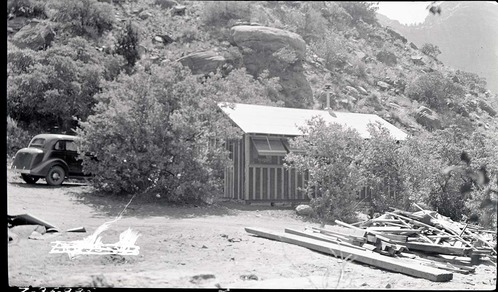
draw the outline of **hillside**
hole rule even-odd
[[[16,83],[26,72],[18,68],[20,56],[52,62],[45,54],[54,54],[49,49],[71,47],[86,50],[95,64],[113,64],[117,59],[116,42],[130,21],[137,27],[139,34],[138,59],[132,68],[127,67],[128,72],[154,64],[179,63],[190,68],[194,74],[208,75],[219,68],[226,74],[236,68],[244,68],[255,77],[264,74],[279,78],[280,88],[277,97],[289,107],[323,108],[327,94],[331,96],[334,109],[377,114],[412,134],[444,128],[454,125],[473,131],[477,129],[489,134],[498,129],[498,124],[495,117],[498,100],[486,88],[479,76],[447,67],[442,54],[440,59],[424,54],[402,35],[376,23],[374,12],[348,3],[320,2],[199,2],[164,0],[133,1],[121,0],[100,1],[95,7],[104,7],[99,26],[91,27],[84,23],[77,23],[68,11],[62,13],[56,9],[69,9],[67,5],[55,5],[64,1],[49,1],[44,6],[34,0],[25,3],[36,3],[44,13],[23,13],[19,8],[10,13],[7,25],[9,58],[8,105],[9,115],[25,129],[32,117],[25,114],[33,112],[40,120],[55,121],[74,108],[61,109],[59,118],[52,112],[47,115],[47,109],[54,109],[55,103],[46,105],[45,111],[29,107],[33,104],[18,92],[26,83]],[[453,42],[460,34],[444,34],[445,30],[455,31],[455,28],[442,28],[442,32],[431,32],[433,36],[446,37],[448,46],[455,46]],[[84,97],[89,105],[94,104],[91,99],[101,86],[98,82]],[[469,45],[478,43],[486,50],[495,46],[490,43],[480,44],[482,36],[476,36],[476,41],[468,41]],[[437,19],[427,20],[432,23],[444,22],[443,17],[453,19],[448,8],[448,13]],[[475,64],[490,61],[468,53]],[[84,121],[91,110],[89,106],[78,117]],[[102,78],[112,78],[112,69],[105,69]],[[95,76],[90,66],[87,76]],[[83,38],[84,42],[74,41],[74,37]],[[86,0],[86,6],[98,2]],[[71,87],[64,94],[75,92]],[[445,49],[445,45],[440,45],[442,51],[452,51]],[[72,81],[60,83],[66,85]]]
[[[442,52],[439,58],[445,65],[458,69],[478,74],[486,79],[490,90],[498,94],[498,54],[496,49],[498,45],[497,29],[498,25],[498,5],[482,1],[475,2],[443,2],[440,7],[443,11],[441,15],[429,14],[425,21],[418,25],[403,25],[378,13],[379,22],[385,26],[389,26],[406,37],[420,48],[424,43],[431,43],[437,45]]]

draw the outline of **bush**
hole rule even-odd
[[[251,18],[251,2],[225,1],[220,2],[205,2],[201,17],[203,22],[207,25],[218,26],[226,26],[230,20],[237,20],[250,22]]]
[[[112,29],[114,22],[114,13],[112,4],[98,2],[97,0],[83,0],[79,1],[65,0],[54,0],[51,7],[57,11],[53,17],[53,20],[61,23],[74,34],[81,36],[88,36],[94,38],[101,36],[104,32]]]
[[[141,70],[130,76],[121,74],[116,81],[107,83],[102,92],[96,96],[98,103],[94,114],[89,117],[87,122],[83,122],[79,135],[83,137],[82,152],[90,152],[97,158],[98,162],[84,156],[84,170],[95,175],[93,183],[98,190],[117,194],[124,193],[138,193],[142,195],[160,194],[167,201],[187,201],[205,199],[221,191],[224,167],[228,161],[228,154],[223,146],[224,141],[238,137],[239,132],[217,108],[219,101],[273,104],[266,97],[266,87],[254,79],[243,70],[234,70],[225,79],[219,74],[213,74],[208,78],[193,76],[179,64],[173,65],[164,64],[162,67],[152,66],[148,72]]]
[[[7,12],[17,17],[38,18],[46,18],[45,7],[45,1],[37,0],[7,0]]]
[[[450,102],[458,102],[462,100],[465,94],[465,89],[460,85],[454,83],[436,70],[435,72],[427,73],[418,77],[409,84],[405,89],[405,94],[410,98],[425,103],[430,107],[440,109],[447,108]]]
[[[331,32],[329,32],[322,38],[320,40],[314,41],[310,44],[312,51],[316,53],[321,58],[325,59],[325,64],[326,68],[332,71],[335,69],[341,69],[345,67],[349,59],[348,54],[346,50],[343,45],[345,41],[342,35]]]
[[[123,32],[118,36],[117,40],[116,49],[116,53],[122,55],[126,60],[129,68],[133,68],[136,62],[140,57],[138,50],[140,41],[138,32],[138,28],[133,23],[129,22]]]
[[[431,166],[428,164],[424,154],[426,150],[419,142],[417,138],[409,138],[408,140],[399,142],[392,138],[386,128],[381,127],[372,123],[369,127],[369,132],[372,137],[365,142],[365,150],[363,154],[364,159],[361,162],[361,169],[366,182],[365,185],[371,188],[371,202],[375,212],[383,212],[392,207],[408,210],[412,202],[419,202],[419,194],[429,191],[430,188],[428,182]]]
[[[34,54],[28,49],[20,50],[13,46],[8,50],[8,69],[11,73],[7,79],[7,111],[10,116],[24,126],[30,124],[36,124],[39,128],[48,129],[58,126],[61,131],[69,132],[76,124],[74,117],[85,120],[91,112],[94,101],[93,96],[100,90],[101,82],[105,80],[112,80],[119,72],[122,60],[116,56],[108,55],[99,52],[86,41],[78,37],[70,40],[67,44],[56,45],[45,51]]]
[[[291,143],[292,147],[303,149],[304,153],[290,153],[285,158],[287,167],[294,167],[300,172],[309,172],[309,178],[308,183],[304,191],[311,200],[311,206],[315,212],[315,216],[324,223],[337,219],[348,221],[354,219],[354,208],[356,204],[356,192],[360,190],[362,185],[362,180],[358,163],[361,153],[363,140],[357,132],[337,124],[326,125],[323,120],[315,118],[308,122],[308,127],[303,129],[304,136],[297,137]]]
[[[421,51],[425,54],[434,58],[437,58],[438,55],[442,53],[441,52],[438,46],[428,43],[424,43],[421,49]]]
[[[27,147],[31,137],[29,133],[18,126],[16,121],[11,118],[12,117],[7,116],[7,156],[12,157],[18,150],[22,148]]]
[[[368,24],[372,24],[373,25],[377,24],[376,12],[378,9],[377,4],[372,2],[337,2],[352,18],[352,23],[355,24],[361,20]]]

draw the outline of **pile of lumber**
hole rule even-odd
[[[350,225],[336,219],[335,223],[343,227],[340,231],[329,228],[310,227],[303,230],[285,229],[283,233],[266,230],[259,228],[245,228],[247,232],[258,236],[302,246],[320,252],[374,266],[380,268],[438,282],[449,281],[453,278],[453,272],[466,274],[475,272],[475,266],[486,260],[496,265],[496,231],[484,230],[476,226],[456,222],[433,211],[422,210],[418,212],[410,212],[394,209],[379,217]]]

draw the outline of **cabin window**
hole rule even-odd
[[[287,152],[281,140],[277,138],[259,137],[253,137],[252,140],[253,144],[258,155],[259,156],[284,156],[288,153]]]

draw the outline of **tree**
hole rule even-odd
[[[363,183],[358,162],[361,156],[363,140],[357,132],[337,124],[326,125],[322,119],[314,118],[302,130],[304,135],[296,138],[290,142],[293,148],[303,149],[303,153],[289,153],[285,158],[287,167],[293,167],[300,172],[308,172],[309,176],[308,184],[304,190],[311,200],[311,206],[315,212],[315,216],[321,220],[323,224],[328,221],[335,219],[349,221],[354,218],[354,207],[356,203],[357,192],[361,189]]]
[[[122,55],[126,60],[129,68],[133,68],[136,62],[140,57],[138,50],[140,40],[138,32],[138,28],[132,22],[128,22],[123,32],[118,36],[116,48],[116,53]]]

